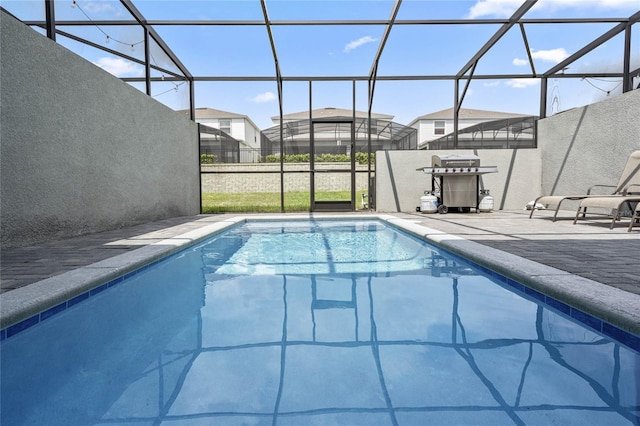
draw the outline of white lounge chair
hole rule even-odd
[[[617,185],[595,185],[588,189],[585,194],[563,195],[547,195],[539,197],[534,201],[533,206],[540,204],[550,206],[555,206],[553,221],[556,221],[557,215],[561,205],[566,200],[582,200],[593,197],[603,198],[610,197],[620,197],[627,194],[627,191],[631,186],[640,185],[640,150],[631,153],[623,170]],[[596,188],[611,188],[615,189],[612,193],[603,195],[598,195],[590,193]],[[531,208],[530,219],[536,209]]]
[[[640,203],[638,203],[634,212],[631,218],[631,220],[628,227],[628,232],[631,232],[632,228],[637,224],[640,225]]]

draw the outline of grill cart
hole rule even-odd
[[[431,174],[433,191],[438,199],[438,212],[442,214],[447,213],[450,208],[458,208],[466,212],[475,209],[477,213],[480,202],[479,176],[488,173],[494,173],[498,171],[497,166],[481,166],[479,157],[475,155],[432,155],[432,167],[417,168],[427,174]]]

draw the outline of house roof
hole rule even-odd
[[[342,117],[352,117],[354,112],[350,109],[345,109],[329,107],[312,110],[312,116],[315,120],[317,118]],[[283,120],[286,121],[305,120],[309,118],[309,111],[302,111],[283,115]],[[377,119],[387,120],[391,121],[394,117],[393,115],[374,113],[372,112],[371,117]],[[355,111],[356,117],[363,118],[368,117],[368,113],[363,111]],[[278,124],[280,120],[279,116],[270,117],[274,123]]]
[[[230,119],[237,118],[246,119],[251,125],[257,129],[259,128],[247,115],[230,112],[207,107],[200,108],[195,108],[195,117],[196,121],[203,119]],[[190,110],[180,110],[176,112],[183,113],[186,115],[190,115]]]
[[[494,120],[508,118],[530,116],[530,114],[511,113],[494,111],[460,108],[458,118],[464,120]],[[421,120],[452,119],[454,115],[454,108],[449,108],[443,110],[420,116],[415,119],[409,124],[410,126]]]

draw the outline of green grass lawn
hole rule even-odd
[[[202,193],[202,213],[208,213],[241,212],[280,212],[280,193],[264,193]],[[310,192],[287,192],[284,194],[285,208],[285,212],[306,212],[310,211]],[[348,201],[350,198],[350,191],[333,191],[331,192],[316,192],[316,200],[344,200]],[[361,195],[367,191],[356,191],[356,209],[361,209]]]

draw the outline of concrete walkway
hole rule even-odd
[[[500,211],[489,213],[446,214],[396,213],[391,216],[429,229],[428,234],[446,233],[449,238],[462,238],[479,244],[467,244],[469,251],[480,252],[486,246],[490,264],[495,257],[496,262],[517,258],[501,256],[501,252],[554,268],[562,272],[561,280],[573,277],[574,284],[580,285],[582,277],[593,281],[605,290],[613,287],[634,294],[628,296],[635,301],[640,293],[640,226],[627,233],[627,225],[623,222],[610,231],[608,219],[586,220],[574,225],[571,212],[563,213],[558,221],[552,223],[550,211],[537,212],[533,219],[528,219],[528,211]],[[210,228],[235,221],[238,215],[222,214],[176,218],[105,232],[45,243],[40,245],[2,251],[1,298],[10,303],[13,298],[13,290],[20,288],[19,292],[28,295],[29,289],[38,298],[43,298],[48,286],[63,286],[67,283],[57,283],[56,277],[73,277],[74,271],[86,281],[86,275],[99,270],[120,273],[144,256],[158,256],[158,243],[179,239],[188,240],[185,234],[202,235]],[[113,267],[124,259],[133,258],[130,265]],[[547,282],[558,275],[546,273]],[[634,307],[631,322],[637,324]],[[635,330],[634,324],[629,325],[624,328]],[[617,292],[616,300],[625,299]],[[314,214],[315,218],[326,214]],[[3,324],[8,324],[5,316]],[[357,216],[363,213],[352,213]]]

